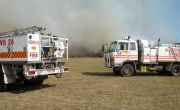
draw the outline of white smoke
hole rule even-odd
[[[53,34],[64,37],[68,37],[70,50],[70,56],[90,56],[100,50],[103,43],[108,43],[113,40],[118,39],[125,36],[131,35],[135,39],[147,39],[151,42],[156,42],[160,38],[165,42],[176,41],[171,37],[173,30],[168,24],[161,22],[161,17],[158,17],[158,12],[162,16],[166,14],[166,13],[161,14],[161,10],[156,10],[158,6],[156,0],[146,1],[148,0],[133,0],[129,1],[125,0],[66,0],[25,0],[0,0],[0,32],[12,30],[15,28],[23,28],[33,26],[41,26],[47,28],[47,32],[51,32]],[[163,4],[168,6],[168,2],[165,4]],[[168,9],[163,11],[168,11]]]

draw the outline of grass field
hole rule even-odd
[[[22,109],[24,110],[28,109],[35,110],[35,109],[42,110],[50,109],[61,110],[69,110],[73,109],[77,110],[81,109],[100,110],[106,110],[110,109],[115,110],[139,110],[143,109],[148,110],[180,110],[180,77],[164,76],[159,76],[156,74],[151,74],[147,75],[143,74],[138,74],[132,77],[120,77],[116,76],[112,73],[112,69],[105,68],[103,62],[101,58],[70,58],[66,65],[70,67],[70,72],[65,74],[59,79],[54,76],[49,76],[49,79],[45,80],[42,86],[36,87],[26,86],[22,84],[16,84],[11,87],[8,92],[0,93],[0,110],[18,110]]]

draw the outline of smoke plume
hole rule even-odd
[[[167,23],[162,22],[161,16],[162,17],[166,16],[166,13],[160,13],[163,9],[163,12],[170,11],[165,6],[168,6],[168,2],[163,5],[162,9],[155,10],[159,8],[157,4],[156,0],[146,1],[148,0],[131,0],[131,2],[126,0],[63,0],[33,0],[29,1],[21,0],[5,0],[0,0],[0,16],[1,14],[0,23],[0,32],[9,31],[15,28],[23,28],[33,26],[39,26],[47,28],[47,32],[51,32],[52,34],[57,35],[63,37],[67,37],[69,40],[69,52],[70,56],[80,57],[85,56],[93,56],[100,50],[103,43],[108,43],[113,40],[120,39],[125,36],[132,36],[133,39],[146,39],[151,41],[149,42],[157,42],[158,38],[162,38],[164,42],[168,42],[175,41],[175,39],[171,38],[173,32],[171,26]]]

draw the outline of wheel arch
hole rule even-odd
[[[180,65],[180,63],[178,62],[170,62],[166,64],[164,68],[165,68],[166,71],[171,71],[171,70],[174,64],[175,65]]]
[[[171,72],[170,72],[172,76],[180,76],[180,65],[178,63],[174,63],[171,68]]]
[[[122,75],[122,71],[121,71],[124,65],[128,65],[132,66],[133,72],[130,76],[134,75],[134,73],[135,75],[137,71],[136,66],[136,62],[134,61],[127,61],[129,60],[125,61],[122,63],[121,62],[120,70],[122,76],[125,76],[123,75]]]
[[[120,64],[120,68],[121,67],[126,64],[128,64],[132,65],[135,71],[136,71],[136,66],[135,61],[130,61],[126,60],[124,61]]]

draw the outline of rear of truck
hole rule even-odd
[[[68,60],[68,39],[66,38],[61,38],[56,36],[52,36],[49,34],[46,35],[41,33],[41,28],[37,27],[33,27],[31,28],[27,28],[20,30],[15,35],[14,31],[10,31],[9,33],[5,33],[1,34],[0,41],[0,91],[2,91],[6,89],[8,84],[9,84],[13,83],[17,81],[21,82],[21,81],[28,85],[40,85],[42,84],[44,80],[48,78],[48,75],[54,75],[59,78],[60,78],[62,74],[69,71],[69,68],[64,66],[66,61]],[[14,33],[11,35],[7,35],[10,33]]]

